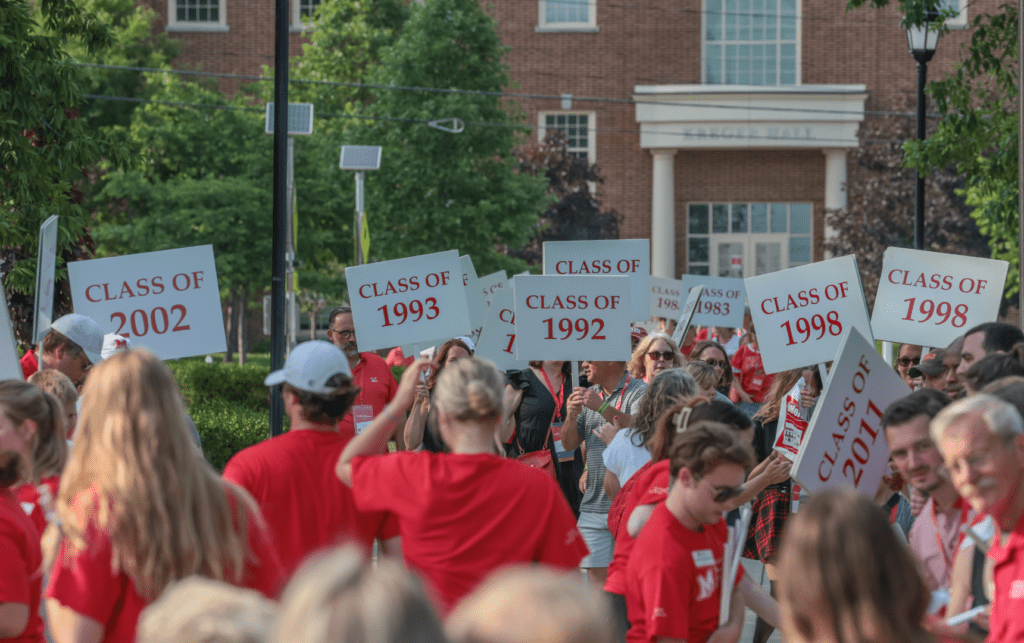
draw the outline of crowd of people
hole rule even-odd
[[[894,366],[914,392],[885,408],[882,419],[891,465],[875,495],[832,489],[800,502],[789,459],[775,448],[789,395],[799,395],[800,413],[812,419],[824,383],[817,367],[765,374],[755,328],[704,328],[686,334],[681,347],[666,333],[633,328],[631,361],[583,361],[580,383],[566,361],[535,361],[522,371],[499,372],[464,336],[448,340],[433,355],[407,362],[399,379],[380,355],[359,350],[352,310],[341,306],[330,313],[327,340],[299,343],[264,385],[280,389],[290,430],[237,453],[220,474],[208,464],[171,372],[158,358],[75,314],[57,319],[41,345],[21,360],[26,381],[0,381],[0,641],[73,643],[142,642],[306,643],[726,642],[739,642],[746,608],[758,616],[753,643],[764,643],[777,627],[794,642],[1024,641],[1024,634],[1024,485],[1024,333],[1005,323],[982,324],[943,349],[901,345]],[[764,563],[769,592],[730,559],[741,555]]]

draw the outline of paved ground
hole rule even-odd
[[[760,582],[765,591],[769,591],[769,583],[767,577],[764,573],[763,565],[758,561],[742,558],[741,560],[747,574],[755,581]],[[752,642],[756,619],[756,615],[748,608],[746,611],[746,615],[744,623],[743,633],[740,639],[740,643],[750,643]],[[783,639],[777,629],[769,639],[769,643],[782,643]]]

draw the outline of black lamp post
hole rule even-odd
[[[917,63],[918,75],[917,98],[917,138],[922,142],[925,138],[925,100],[924,91],[927,74],[927,64],[932,58],[936,49],[941,23],[937,12],[928,12],[924,24],[917,26],[907,26],[907,34],[909,49]],[[924,178],[918,169],[916,173],[916,207],[915,212],[914,247],[919,250],[924,250],[924,217],[925,201]]]

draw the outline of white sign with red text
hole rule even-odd
[[[682,305],[682,282],[679,280],[650,276],[650,314],[651,318],[675,319],[679,316]]]
[[[486,319],[488,305],[482,295],[479,285],[478,277],[470,255],[462,255],[460,259],[462,271],[462,278],[472,330],[468,335],[474,342],[478,342],[482,328]]]
[[[871,322],[874,337],[885,341],[906,342],[927,346],[946,346],[967,330],[979,324],[997,320],[1008,268],[1006,261],[890,247],[884,251],[882,273],[880,277]]]
[[[876,351],[873,340],[865,338],[854,326],[845,332],[825,388],[818,401],[791,471],[803,489],[812,494],[830,487],[854,488],[869,497],[874,497],[884,472],[888,466],[889,452],[881,421],[884,410],[894,401],[912,392],[899,375]]]
[[[702,284],[705,288],[700,303],[695,313],[692,323],[703,326],[716,326],[738,328],[743,325],[746,290],[743,279],[685,274],[681,278],[684,293],[691,291],[695,287]]]
[[[20,365],[11,319],[9,313],[6,297],[3,297],[2,305],[0,305],[0,380],[11,379],[24,380],[23,372]]]
[[[584,276],[623,275],[630,278],[630,292],[639,294],[650,291],[650,242],[646,239],[628,239],[623,240],[571,241],[549,241],[543,243],[543,263],[545,275],[580,275]],[[644,321],[650,318],[649,300],[638,296],[631,303],[631,321]]]
[[[482,293],[487,304],[490,305],[495,292],[500,289],[510,289],[508,281],[506,270],[499,270],[499,271],[478,278],[478,286]]]
[[[68,263],[74,312],[92,318],[108,333],[120,334],[131,339],[133,346],[147,348],[162,359],[167,360],[226,351],[225,329],[212,244],[192,247]]]
[[[516,359],[516,332],[515,303],[512,291],[507,289],[498,289],[495,293],[474,355],[491,360],[502,371],[529,368],[528,361]]]
[[[513,277],[516,326],[516,357],[520,360],[583,360],[628,361],[631,356],[630,330],[633,313],[630,303],[630,278],[626,276],[579,277],[575,276],[529,275]]]
[[[777,430],[777,438],[773,448],[792,462],[798,453],[808,426],[806,410],[801,407],[801,393],[806,385],[803,376],[798,381],[783,398]]]
[[[457,250],[443,252],[349,267],[345,271],[353,317],[360,350],[369,351],[422,342],[431,342],[437,338],[470,335],[471,325],[462,278],[462,268]]]
[[[681,347],[687,333],[693,322],[693,318],[701,300],[704,289],[705,288],[699,285],[689,291],[687,298],[675,327],[672,337],[677,346]]]
[[[872,337],[871,329],[855,256],[846,256],[745,279],[746,289],[753,321],[762,351],[765,372],[769,374],[828,361],[834,358],[845,331],[852,326],[868,339]]]

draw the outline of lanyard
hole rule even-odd
[[[936,513],[935,501],[933,497],[932,504],[931,518],[933,523],[935,537],[947,568],[947,578],[951,575],[952,569],[952,563],[951,556],[947,554],[946,547],[941,538]],[[958,534],[958,543],[962,537],[960,529],[967,521],[969,509],[968,505],[962,498],[958,498],[953,507],[960,507],[960,518],[955,533]]]
[[[631,376],[628,372],[626,375],[625,381],[623,382],[619,397],[618,402],[615,406],[617,411],[621,411],[621,407],[623,403],[625,393],[631,380]],[[612,394],[615,392],[613,390]]]
[[[561,408],[564,402],[564,386],[565,376],[563,371],[557,397],[555,396],[553,387],[547,375],[542,366],[541,365],[540,371],[555,403],[555,408],[552,419],[552,423],[559,417]]]

